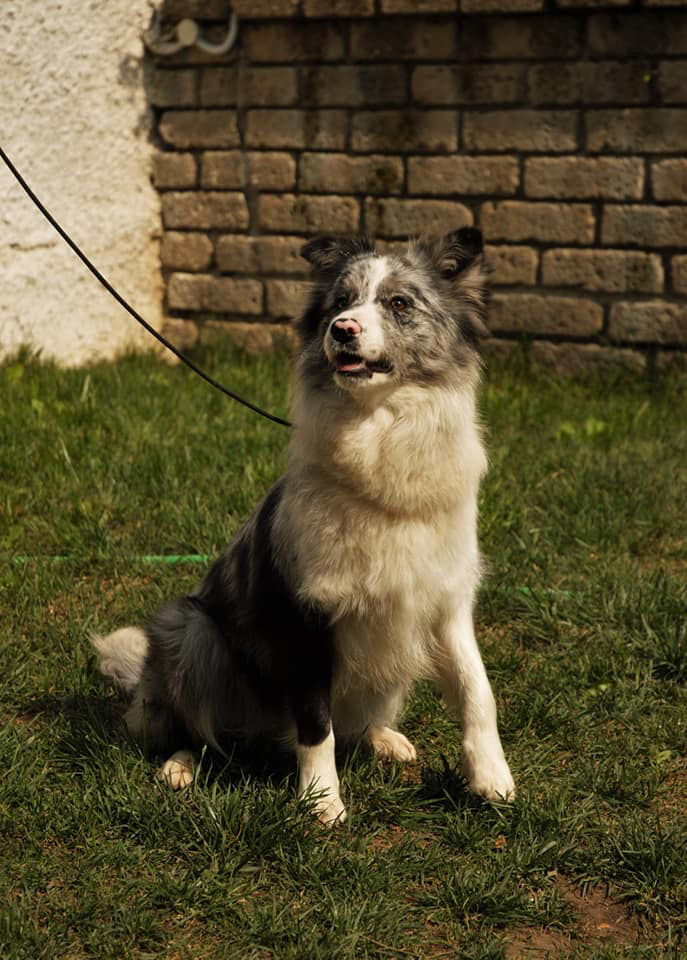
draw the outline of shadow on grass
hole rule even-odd
[[[151,765],[151,780],[157,764],[166,757],[146,749],[143,743],[129,734],[124,723],[125,701],[104,691],[60,696],[45,696],[31,700],[17,712],[29,721],[42,721],[52,728],[53,743],[52,758],[61,768],[74,772],[84,772],[89,768],[95,773],[113,749],[138,761],[143,760]],[[417,815],[429,806],[435,814],[463,811],[477,812],[484,808],[484,801],[470,792],[462,775],[441,755],[441,766],[424,764],[391,764],[376,760],[372,748],[359,741],[344,744],[337,749],[337,768],[350,783],[353,795],[359,804],[365,794],[378,796],[387,793],[386,801],[402,810],[409,803]],[[271,789],[295,789],[296,769],[295,758],[287,748],[265,738],[249,740],[234,738],[224,742],[224,755],[206,746],[201,750],[197,782],[204,787],[222,791],[238,790],[248,782]]]

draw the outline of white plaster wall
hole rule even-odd
[[[2,146],[42,201],[93,262],[147,320],[157,326],[161,318],[161,283],[158,248],[160,227],[158,197],[149,180],[153,147],[149,141],[150,119],[144,90],[141,31],[148,25],[151,9],[147,0],[2,0],[0,39],[0,134]],[[149,345],[150,338],[102,288],[37,211],[0,160],[0,359],[27,345],[66,366],[115,356],[124,350]]]

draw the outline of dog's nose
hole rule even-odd
[[[330,330],[332,336],[335,341],[342,343],[348,342],[361,334],[361,326],[353,318],[339,318],[332,322]]]

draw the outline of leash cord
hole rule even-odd
[[[118,292],[81,250],[41,202],[2,148],[0,146],[0,157],[28,196],[46,219],[98,281],[125,310],[150,334],[205,381],[232,399],[272,422],[288,427],[293,426],[289,421],[271,413],[250,402],[217,381],[199,367],[145,320]]]

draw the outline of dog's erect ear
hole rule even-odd
[[[451,284],[456,295],[469,304],[471,309],[461,315],[462,327],[469,339],[475,340],[489,336],[489,332],[484,322],[486,295],[486,275],[483,256],[483,240],[481,231],[473,227],[463,227],[446,235],[434,243],[431,254],[434,265],[443,278]]]
[[[473,227],[463,227],[444,236],[433,238],[421,238],[413,245],[422,262],[440,278],[445,292],[450,294],[456,303],[456,317],[463,336],[472,343],[490,335],[484,321],[486,310],[486,273],[483,255],[483,243],[481,231]]]
[[[345,261],[351,257],[365,253],[372,252],[373,248],[369,241],[365,238],[347,238],[331,236],[316,237],[304,245],[301,250],[301,256],[310,263],[316,272],[328,272],[338,270]]]
[[[481,256],[483,249],[482,233],[479,229],[472,227],[464,227],[447,235],[441,239],[437,245],[435,255],[437,266],[445,277],[450,278],[460,273],[477,260]]]

